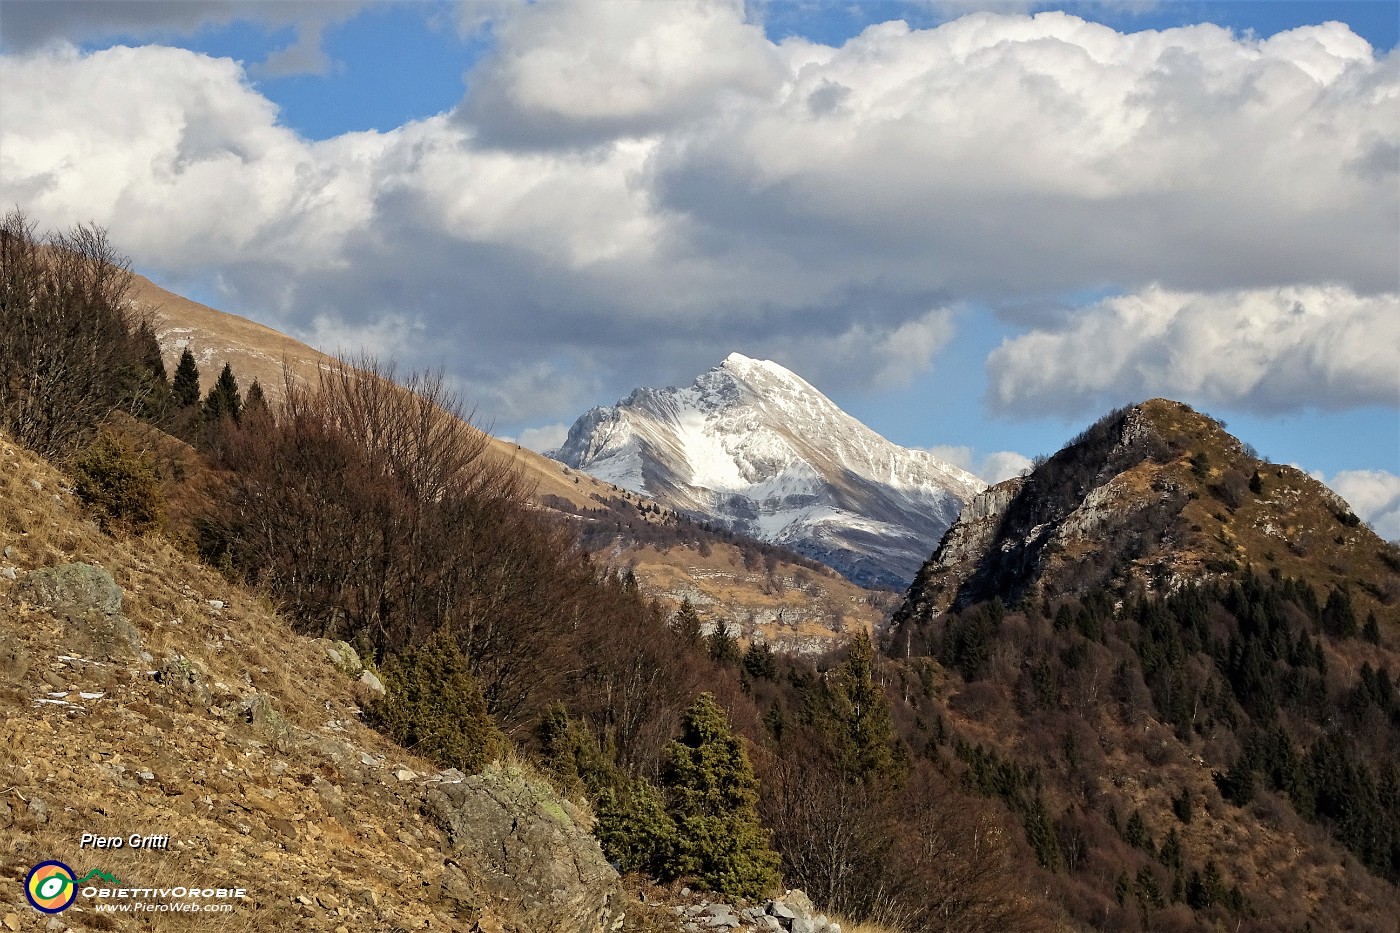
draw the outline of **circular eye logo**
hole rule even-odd
[[[50,914],[56,914],[68,908],[76,898],[77,890],[74,874],[66,864],[58,861],[45,861],[33,867],[26,878],[26,895],[31,905],[39,911]]]

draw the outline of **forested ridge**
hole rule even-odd
[[[612,861],[646,878],[748,897],[800,886],[826,909],[894,931],[1084,929],[1389,929],[1400,908],[1400,809],[1396,624],[1358,606],[1353,593],[1243,562],[1165,594],[1105,585],[1026,598],[1026,587],[942,612],[904,610],[884,639],[857,638],[832,656],[806,661],[701,632],[691,613],[669,616],[617,568],[596,565],[568,526],[530,506],[519,475],[482,455],[485,446],[441,381],[362,358],[327,368],[315,385],[290,383],[276,408],[227,366],[202,399],[192,356],[168,380],[151,336],[121,299],[122,261],[91,229],[43,245],[16,214],[4,230],[3,324],[61,345],[92,330],[63,325],[75,304],[116,338],[100,369],[74,368],[57,395],[37,378],[49,366],[35,342],[6,344],[0,416],[15,439],[67,465],[95,519],[114,534],[163,533],[272,600],[294,632],[349,641],[381,672],[388,693],[365,716],[418,752],[470,773],[496,752],[517,749],[596,815],[595,833]],[[90,297],[44,302],[79,273]],[[1367,604],[1390,598],[1380,578]]]

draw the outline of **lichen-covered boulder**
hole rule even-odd
[[[54,567],[38,569],[28,574],[19,585],[17,595],[21,600],[48,610],[65,624],[65,649],[74,655],[117,660],[130,660],[139,656],[142,645],[140,635],[122,613],[122,593],[109,572],[103,568],[84,563],[69,563]]]
[[[576,811],[543,781],[511,766],[492,765],[481,773],[454,784],[441,784],[425,790],[424,811],[443,830],[462,863],[474,865],[482,885],[496,898],[510,905],[512,914],[523,919],[532,933],[606,933],[620,926],[623,896],[616,872],[606,860],[595,838],[576,820]]]

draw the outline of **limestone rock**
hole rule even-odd
[[[366,670],[360,674],[357,682],[366,698],[371,701],[383,698],[386,694],[386,690],[382,682],[373,672]]]
[[[109,572],[102,568],[83,563],[70,563],[36,570],[27,576],[21,588],[21,595],[36,604],[48,608],[57,616],[75,615],[82,616],[91,613],[112,616],[120,614],[122,605],[122,593]]]
[[[494,766],[457,784],[429,784],[424,797],[424,811],[443,830],[461,861],[475,866],[488,892],[514,905],[532,929],[562,933],[606,933],[620,918],[622,892],[618,877],[601,852],[596,840],[572,819],[555,792],[542,781],[533,781],[516,769]]]
[[[271,741],[276,745],[286,742],[291,736],[292,728],[276,709],[271,698],[264,694],[259,693],[242,702],[240,709],[242,722],[246,724],[254,734]]]
[[[358,677],[365,668],[355,648],[343,640],[318,639],[317,643],[325,652],[332,665],[346,675],[352,677]]]
[[[56,567],[44,568],[30,572],[18,586],[19,598],[48,610],[65,623],[64,645],[68,651],[90,657],[125,660],[137,658],[142,646],[140,635],[122,614],[122,592],[106,569],[83,563],[68,563]]]
[[[212,694],[205,681],[204,675],[197,665],[178,653],[173,653],[162,662],[154,676],[157,681],[192,704],[207,709],[213,704]]]

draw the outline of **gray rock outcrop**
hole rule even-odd
[[[122,593],[109,572],[103,568],[84,563],[68,563],[54,567],[38,569],[28,574],[18,585],[17,594],[20,599],[48,610],[65,624],[65,648],[72,654],[98,659],[131,660],[139,655],[142,645],[140,635],[122,613]]]
[[[460,782],[430,786],[424,793],[424,812],[442,829],[461,864],[475,866],[483,886],[495,896],[512,904],[515,914],[529,920],[532,933],[609,933],[621,922],[623,895],[617,874],[602,854],[597,842],[578,821],[574,810],[542,781],[529,779],[516,769],[494,765]]]
[[[681,922],[681,930],[685,933],[700,933],[731,930],[735,933],[841,933],[841,926],[815,910],[811,901],[802,890],[789,890],[783,896],[770,900],[762,906],[739,907],[720,901],[703,900],[686,906],[677,906],[670,908]]]

